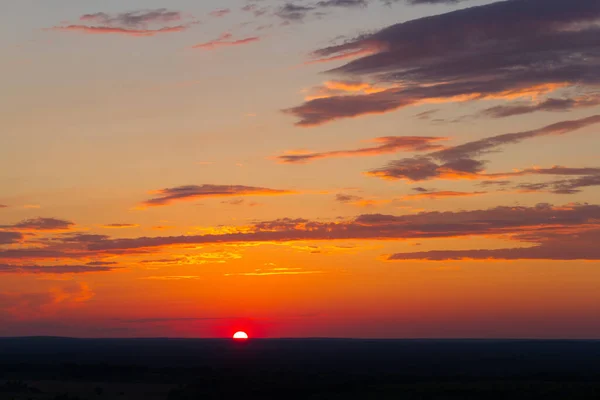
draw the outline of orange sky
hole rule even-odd
[[[9,1],[0,6],[5,69],[1,77],[0,139],[0,336],[41,335],[96,337],[227,337],[242,329],[253,337],[498,338],[600,338],[600,203],[600,135],[598,7],[594,0],[478,0],[419,5],[399,0],[388,6],[379,0],[293,2],[236,0],[195,2],[189,0],[106,2],[58,0],[50,7],[43,0]],[[543,2],[545,14],[535,12]]]

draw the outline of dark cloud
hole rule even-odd
[[[499,207],[483,210],[447,212],[424,212],[416,214],[399,216],[376,214],[363,214],[351,220],[335,222],[324,222],[287,218],[257,223],[250,227],[250,231],[234,233],[185,236],[157,237],[146,237],[109,240],[88,245],[90,250],[126,250],[164,246],[192,244],[218,243],[265,242],[279,241],[363,239],[368,240],[458,237],[477,235],[500,235],[566,228],[578,230],[596,226],[597,222],[600,217],[600,206],[580,204],[558,207],[545,204],[540,204],[534,207]]]
[[[551,169],[531,169],[519,172],[495,174],[484,174],[485,161],[475,160],[471,158],[495,151],[500,147],[509,144],[515,144],[528,139],[542,136],[566,134],[600,122],[600,114],[576,120],[564,121],[533,130],[494,136],[451,147],[422,156],[391,161],[386,166],[368,172],[368,175],[390,180],[405,179],[413,181],[421,181],[431,179],[477,179],[496,178],[534,174],[551,174],[558,175],[562,174],[579,175],[588,174],[591,170],[587,168],[577,169],[562,167],[555,167]]]
[[[7,259],[21,260],[32,259],[50,259],[73,258],[78,258],[82,255],[78,253],[73,253],[61,250],[40,248],[23,248],[21,249],[14,249],[0,250],[0,260]]]
[[[193,22],[182,24],[169,26],[165,25],[176,21],[180,21],[184,19],[182,13],[161,8],[153,10],[143,10],[114,14],[110,14],[102,12],[90,14],[86,14],[80,17],[80,21],[85,24],[73,24],[54,27],[50,30],[79,32],[93,34],[119,34],[131,36],[152,36],[164,33],[180,32],[186,30]],[[84,25],[86,24],[96,24],[94,25]]]
[[[501,146],[508,144],[515,144],[524,140],[542,136],[555,135],[562,135],[568,133],[596,124],[600,123],[600,114],[576,120],[571,120],[563,121],[546,126],[542,128],[529,131],[505,134],[470,142],[442,150],[432,154],[431,157],[444,161],[449,161],[472,157],[481,155],[496,149]]]
[[[286,3],[277,9],[274,14],[285,21],[292,22],[298,22],[303,21],[308,15],[318,16],[323,14],[327,9],[336,8],[366,8],[372,0],[322,0],[311,4]],[[256,7],[255,7],[247,11],[256,11]]]
[[[118,265],[118,262],[100,261],[92,261],[94,262],[89,262],[84,265],[89,266],[105,266],[114,265]]]
[[[1,226],[0,228],[12,229],[19,230],[35,230],[44,231],[63,230],[67,230],[74,226],[74,223],[66,220],[57,219],[53,218],[45,218],[40,217],[22,221],[13,225],[5,226]]]
[[[445,148],[436,142],[448,140],[448,138],[438,137],[404,136],[391,136],[387,137],[380,137],[373,140],[373,142],[380,144],[372,147],[367,147],[351,150],[339,150],[323,152],[288,154],[276,157],[281,163],[306,163],[310,161],[324,158],[345,157],[372,156],[383,154],[393,153],[403,151],[414,152],[428,151]]]
[[[505,180],[486,180],[479,183],[477,184],[480,186],[486,187],[489,186],[506,186],[511,184],[511,181]]]
[[[287,21],[302,21],[307,15],[309,13],[317,9],[313,6],[307,6],[299,5],[291,3],[286,3],[274,14]]]
[[[105,265],[98,266],[88,265],[53,265],[49,266],[29,265],[14,265],[0,264],[0,274],[76,274],[98,272],[108,272],[113,270],[116,268]]]
[[[525,183],[517,185],[515,189],[519,190],[533,192],[549,192],[557,194],[575,194],[581,192],[582,187],[583,188],[595,186],[600,186],[600,173],[571,179],[565,179],[539,183]]]
[[[421,193],[425,193],[433,191],[432,189],[428,189],[423,187],[414,187],[416,188],[412,188],[412,190]]]
[[[23,239],[23,235],[22,234],[18,232],[14,232],[0,231],[0,245],[6,244],[10,244],[18,242]]]
[[[335,200],[342,203],[347,203],[359,201],[363,199],[363,198],[359,196],[346,194],[341,193],[336,195]]]
[[[192,185],[163,189],[156,192],[159,196],[144,202],[142,205],[147,207],[154,206],[164,206],[176,201],[190,200],[200,198],[223,197],[248,196],[260,196],[295,194],[295,192],[286,190],[280,190],[258,187],[254,187],[238,185],[219,185],[205,184],[203,185]]]
[[[431,199],[433,200],[442,198],[463,197],[469,197],[482,195],[488,192],[469,192],[447,191],[433,191],[429,192],[407,195],[402,197],[402,200],[412,200]]]
[[[173,11],[162,8],[161,9],[149,10],[143,10],[114,14],[109,14],[102,12],[91,14],[84,14],[79,20],[111,26],[137,27],[144,26],[148,24],[158,23],[162,24],[180,20],[182,19],[182,14],[177,11]]]
[[[242,11],[252,13],[255,17],[259,17],[264,15],[268,13],[270,8],[266,7],[260,7],[256,4],[247,4],[241,8]]]
[[[483,260],[489,259],[512,260],[532,259],[536,260],[600,260],[600,248],[597,244],[600,240],[600,230],[595,229],[590,231],[558,233],[537,232],[533,234],[517,235],[512,239],[535,244],[531,247],[508,248],[502,249],[450,250],[443,250],[393,254],[387,258],[392,261],[409,260],[435,260],[440,261],[470,259]]]
[[[366,7],[370,1],[367,0],[323,0],[316,3],[317,6],[326,8],[331,7],[344,7],[348,8],[357,7]]]
[[[0,209],[2,208],[6,208],[9,206],[1,204],[0,205]]]
[[[488,108],[480,112],[478,115],[495,118],[501,118],[538,112],[543,111],[550,112],[565,111],[569,111],[577,108],[592,107],[600,105],[600,96],[597,95],[593,96],[587,96],[576,98],[549,98],[535,104],[519,102],[515,104],[503,105]]]
[[[410,21],[391,26],[374,33],[360,36],[345,43],[320,49],[314,52],[316,60],[335,60],[350,57],[360,57],[329,72],[376,82],[396,83],[396,87],[377,93],[310,100],[285,112],[299,118],[298,126],[316,126],[337,119],[392,111],[405,106],[431,101],[460,101],[491,98],[511,99],[528,94],[545,93],[564,87],[590,88],[600,83],[600,29],[596,24],[600,19],[600,4],[595,0],[508,0]]]
[[[111,224],[103,225],[104,228],[111,228],[118,229],[133,228],[140,226],[136,224],[122,223],[113,223]]]

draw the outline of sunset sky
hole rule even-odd
[[[0,336],[153,337],[228,337],[240,329],[255,337],[495,338],[600,338],[600,1],[594,0],[57,0],[7,0],[0,3],[0,46],[2,53],[0,112]]]

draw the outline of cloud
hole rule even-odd
[[[353,8],[366,8],[372,0],[321,0],[310,4],[301,4],[288,2],[286,3],[275,11],[274,15],[288,22],[302,22],[308,15],[317,16],[323,16],[328,9],[337,8],[344,8],[348,9]]]
[[[249,202],[245,200],[247,199],[231,199],[233,200],[222,201],[221,204],[226,204],[235,206],[239,206],[246,205],[250,207],[260,206],[260,203],[254,202]]]
[[[138,224],[120,223],[115,223],[111,224],[104,225],[101,227],[108,229],[120,229],[135,228],[140,226]]]
[[[184,236],[143,237],[128,239],[117,239],[94,243],[88,246],[90,250],[126,250],[166,246],[212,243],[279,242],[315,240],[342,240],[353,239],[376,240],[397,240],[423,238],[440,238],[487,235],[521,234],[525,231],[536,231],[566,228],[579,229],[596,226],[600,215],[600,206],[596,205],[577,204],[557,207],[546,204],[540,204],[534,207],[499,207],[483,210],[447,212],[423,212],[416,214],[398,216],[378,214],[364,214],[350,220],[333,222],[324,222],[286,218],[256,223],[242,231],[228,233]]]
[[[158,34],[168,33],[181,32],[187,29],[186,27],[182,25],[170,27],[166,27],[154,30],[150,29],[131,29],[115,27],[97,26],[75,25],[70,25],[66,26],[59,26],[51,28],[52,30],[59,31],[66,31],[81,32],[89,34],[118,34],[137,37],[145,37],[154,36]]]
[[[106,235],[93,234],[89,234],[74,233],[68,234],[61,237],[61,240],[66,243],[89,243],[96,242],[108,239],[110,237]]]
[[[225,263],[230,260],[234,260],[243,258],[240,254],[231,252],[220,251],[218,252],[207,252],[195,255],[183,255],[178,257],[146,260],[141,261],[142,264],[155,265],[161,266],[162,265],[200,265],[216,263],[221,264]]]
[[[332,97],[344,94],[369,94],[383,92],[390,87],[379,86],[375,86],[371,84],[360,81],[342,80],[330,80],[325,82],[321,85],[308,90],[304,90],[303,92],[307,92],[305,99],[309,100]]]
[[[434,191],[435,190],[425,188],[423,187],[415,187],[411,190],[421,193],[425,193]]]
[[[86,14],[80,17],[80,20],[93,23],[99,23],[105,25],[111,25],[137,27],[148,24],[157,23],[167,23],[181,20],[182,16],[181,12],[168,10],[164,8],[159,9],[134,11],[116,14],[109,14],[101,12],[90,14]]]
[[[8,206],[3,204],[0,204],[0,209],[5,208],[9,207]]]
[[[443,250],[394,254],[388,257],[390,261],[413,260],[432,260],[439,261],[471,259],[476,260],[494,259],[507,260],[600,260],[600,249],[597,245],[600,241],[600,229],[594,229],[586,231],[578,232],[558,233],[538,232],[531,234],[516,236],[513,239],[536,244],[532,247],[527,247],[496,249],[452,250]]]
[[[322,0],[315,4],[319,7],[327,8],[330,7],[345,7],[349,8],[356,7],[365,7],[369,4],[367,0]]]
[[[339,119],[389,112],[406,106],[427,103],[450,102],[484,99],[511,99],[537,96],[565,87],[572,87],[582,91],[600,85],[600,29],[597,24],[600,19],[600,6],[594,0],[507,0],[417,19],[390,26],[371,34],[365,34],[341,44],[318,49],[312,54],[315,61],[332,61],[350,57],[355,59],[328,72],[348,78],[366,80],[374,84],[384,82],[398,86],[378,93],[310,100],[301,105],[283,111],[298,118],[298,126],[313,126]]]
[[[201,185],[195,185],[181,186],[173,188],[162,189],[154,193],[160,196],[141,203],[143,207],[162,206],[170,204],[176,201],[191,200],[201,198],[228,197],[247,196],[260,196],[283,195],[295,194],[296,192],[285,190],[279,190],[266,188],[237,185],[220,185],[205,184]]]
[[[504,180],[484,180],[486,181],[479,182],[478,185],[483,187],[494,186],[506,186],[510,184],[511,182],[512,181]]]
[[[472,159],[472,158],[495,151],[501,146],[519,143],[525,140],[548,135],[563,135],[596,124],[600,123],[600,115],[595,115],[590,117],[574,120],[563,121],[533,130],[494,136],[450,147],[421,156],[391,161],[384,167],[367,172],[367,175],[390,180],[406,179],[412,181],[420,181],[432,179],[479,179],[500,178],[510,176],[517,176],[536,173],[560,174],[566,172],[565,168],[552,170],[532,169],[520,172],[493,174],[485,174],[484,170],[486,162]],[[580,174],[586,170],[578,169],[577,173],[569,172],[573,174]]]
[[[312,6],[306,6],[298,5],[291,3],[286,3],[274,14],[287,21],[301,21],[312,11],[316,10],[316,7]]]
[[[482,195],[488,192],[468,192],[446,191],[433,191],[429,192],[407,195],[402,197],[402,200],[412,200],[431,199],[435,199],[453,197],[469,197]]]
[[[218,9],[213,11],[209,13],[210,16],[215,17],[223,17],[230,13],[231,13],[231,9],[227,8],[223,8],[225,9]]]
[[[241,8],[242,11],[252,13],[255,17],[259,17],[264,15],[268,13],[269,9],[268,7],[260,7],[256,4],[247,4]]]
[[[477,115],[495,118],[501,118],[538,112],[542,111],[549,112],[569,111],[578,108],[592,107],[600,105],[600,96],[596,95],[591,95],[575,98],[549,98],[537,103],[523,103],[495,106],[482,111]]]
[[[391,136],[387,137],[378,137],[372,141],[379,144],[377,146],[367,147],[351,150],[340,150],[324,152],[290,153],[276,157],[281,163],[306,163],[317,159],[345,157],[372,156],[393,153],[402,151],[415,152],[437,150],[445,147],[437,143],[441,141],[448,140],[448,138],[438,137],[402,136]]]
[[[336,194],[335,200],[341,203],[347,204],[359,207],[372,207],[386,204],[391,203],[391,200],[385,199],[366,199],[360,196],[345,194]]]
[[[79,20],[85,24],[73,24],[61,26],[55,26],[50,30],[81,32],[91,34],[118,34],[141,37],[146,36],[153,36],[158,34],[167,33],[180,32],[185,30],[189,27],[191,23],[172,26],[165,25],[176,21],[180,21],[184,19],[182,14],[177,11],[173,11],[162,8],[151,10],[143,10],[114,14],[110,14],[102,12],[82,15]],[[85,25],[87,24],[97,24],[95,25]],[[156,27],[151,28],[152,24]]]
[[[600,123],[600,115],[594,115],[589,117],[573,120],[563,121],[546,126],[542,128],[528,131],[498,135],[452,147],[433,153],[432,157],[445,161],[452,161],[481,155],[491,151],[505,144],[515,144],[527,139],[544,136],[553,135],[562,135],[596,124]]]
[[[89,262],[84,265],[89,266],[105,266],[114,265],[118,265],[118,262],[100,261],[92,261],[94,262]]]
[[[35,231],[46,231],[67,230],[73,227],[75,224],[72,222],[64,220],[52,218],[47,218],[37,217],[39,218],[28,219],[20,222],[13,225],[4,226],[0,226],[0,228],[20,230],[26,231],[30,230]]]
[[[16,243],[23,239],[23,235],[22,234],[18,232],[14,232],[0,231],[0,245]]]
[[[82,254],[65,251],[59,249],[31,248],[23,248],[19,249],[14,249],[0,250],[0,260],[9,259],[23,260],[30,259],[48,259],[71,258],[79,258]]]
[[[107,272],[115,270],[115,268],[107,265],[52,265],[48,266],[32,265],[16,265],[0,264],[0,274],[77,274],[99,272]]]
[[[564,179],[547,182],[537,183],[524,183],[516,186],[516,190],[527,192],[549,192],[557,194],[575,194],[581,192],[581,188],[596,186],[600,186],[600,171],[598,173],[571,179]]]
[[[248,44],[259,41],[261,37],[250,37],[242,39],[234,40],[228,40],[232,38],[232,33],[224,33],[217,39],[207,42],[199,44],[192,46],[193,49],[197,49],[212,50],[220,47],[235,46]]]
[[[363,199],[362,197],[354,195],[344,194],[341,193],[336,195],[335,199],[339,202],[344,203],[349,203],[359,201]]]

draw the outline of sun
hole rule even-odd
[[[242,331],[238,331],[233,335],[233,339],[238,340],[247,340],[248,338],[248,337],[247,333]]]

